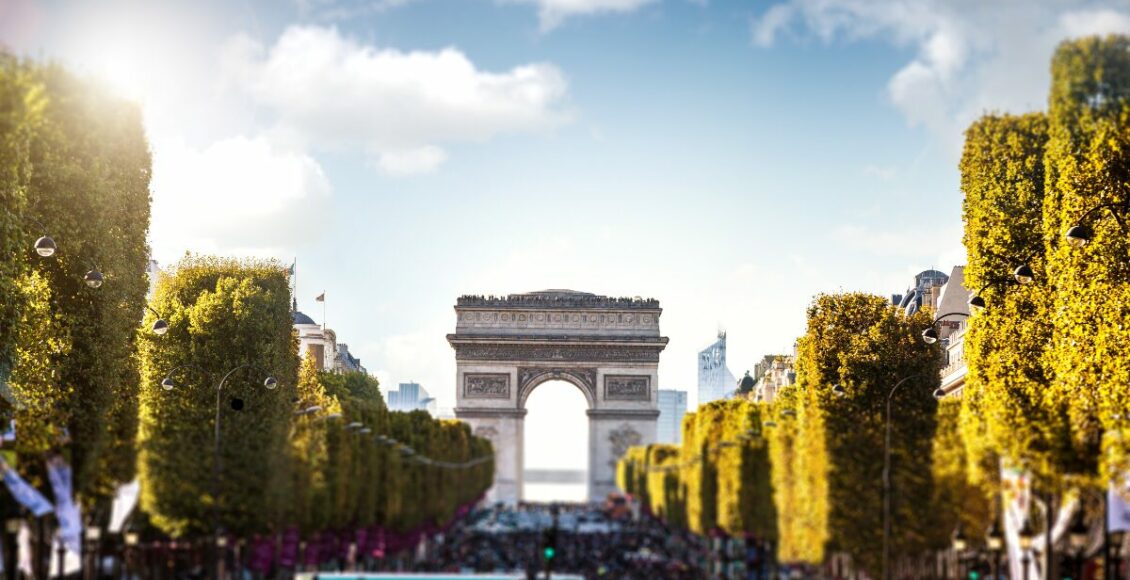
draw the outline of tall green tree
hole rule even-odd
[[[1025,116],[987,115],[967,129],[961,167],[965,228],[964,241],[969,257],[965,273],[966,284],[984,298],[988,307],[971,318],[964,339],[965,358],[969,369],[963,392],[963,428],[971,455],[972,475],[977,479],[997,480],[998,456],[1011,463],[1026,465],[1047,480],[1073,460],[1067,437],[1069,427],[1063,407],[1049,397],[1055,374],[1044,359],[1053,331],[1052,291],[1046,284],[1045,240],[1042,210],[1045,194],[1044,154],[1047,143],[1047,118],[1034,112]],[[1010,277],[1014,269],[1025,262],[1036,272],[1038,283],[1018,286]]]
[[[212,506],[218,506],[222,527],[240,534],[265,530],[285,513],[286,492],[291,478],[287,438],[294,415],[292,399],[297,396],[297,348],[292,329],[288,280],[285,269],[278,263],[188,256],[159,280],[152,307],[169,322],[169,330],[163,337],[141,332],[141,414],[139,470],[142,488],[141,504],[157,527],[174,537],[212,531]],[[223,444],[219,456],[222,473],[216,493],[212,493],[213,431],[219,418]],[[228,372],[244,365],[251,366],[232,373],[221,391],[218,417],[216,403],[218,380]],[[262,383],[268,373],[278,381],[277,389],[267,390]],[[169,375],[177,385],[169,391],[161,387],[164,378]],[[237,398],[243,407],[231,404]]]
[[[25,298],[12,304],[23,305],[10,384],[13,396],[25,411],[18,412],[21,434],[18,451],[32,458],[58,442],[63,427],[70,433],[70,451],[78,491],[89,497],[105,496],[114,483],[132,478],[137,378],[133,362],[134,332],[141,318],[147,286],[150,157],[138,108],[55,66],[4,59],[5,78],[21,79],[35,87],[25,94],[24,108],[36,111],[36,122],[5,136],[25,162],[26,171],[6,175],[23,175],[24,183],[4,195],[22,197],[18,202],[5,197],[5,221],[18,215],[23,235],[13,259],[26,267],[20,283]],[[60,247],[53,257],[43,259],[26,250],[45,228]],[[101,270],[106,282],[99,288],[88,288],[83,277],[90,270]],[[4,270],[22,267],[5,262]]]
[[[1090,479],[1102,473],[1101,481],[1130,472],[1130,345],[1130,195],[1130,36],[1087,37],[1062,43],[1053,56],[1045,165],[1048,185],[1042,209],[1047,260],[1047,288],[1053,295],[1054,329],[1045,361],[1056,379],[1049,384],[1047,396],[1056,412],[1065,415],[1058,423],[1071,425],[1063,454],[1075,458],[1063,465],[1063,472]],[[1082,248],[1072,248],[1063,234],[1093,208],[1106,204],[1111,207],[1091,214],[1084,224],[1093,231],[1092,241]],[[1103,454],[1104,432],[1121,436],[1105,437],[1106,450]]]
[[[933,529],[930,470],[931,439],[935,428],[936,400],[930,395],[939,384],[939,347],[924,344],[919,335],[931,323],[929,311],[906,317],[882,297],[857,293],[819,295],[809,309],[807,332],[798,342],[797,375],[799,431],[794,442],[794,478],[799,488],[796,499],[813,505],[776,506],[783,519],[809,511],[799,535],[781,542],[803,542],[850,554],[863,569],[878,573],[880,568],[883,503],[882,488],[884,414],[887,398],[897,381],[909,379],[893,396],[892,432],[892,545],[894,554],[917,554],[930,548]],[[831,386],[842,384],[847,395],[837,398]]]

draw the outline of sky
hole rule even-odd
[[[790,352],[814,294],[844,290],[900,294],[920,270],[963,264],[958,164],[964,127],[986,111],[1026,112],[1045,108],[1051,51],[1065,37],[1130,31],[1130,3],[1121,1],[841,0],[728,1],[722,0],[0,0],[0,43],[21,55],[58,61],[141,105],[153,156],[152,256],[167,268],[187,251],[296,260],[298,306],[321,323],[324,313],[313,297],[325,291],[325,321],[384,384],[419,381],[447,407],[454,405],[454,356],[444,337],[455,325],[453,305],[461,294],[505,294],[551,288],[660,299],[661,329],[671,340],[660,362],[660,387],[687,390],[696,403],[695,354],[727,330],[730,368],[739,377],[765,354]],[[566,432],[584,434],[584,418],[569,423]]]

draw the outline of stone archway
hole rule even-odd
[[[550,380],[567,381],[583,391],[588,402],[589,442],[588,498],[597,501],[615,489],[615,463],[629,446],[654,442],[656,435],[658,372],[659,355],[669,341],[658,332],[661,309],[657,300],[614,298],[565,290],[552,290],[500,297],[465,296],[458,299],[456,333],[446,336],[456,355],[457,397],[456,416],[470,424],[474,433],[493,440],[496,456],[496,479],[487,497],[492,501],[518,502],[522,495],[525,402],[537,385]]]

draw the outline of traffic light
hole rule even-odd
[[[545,530],[543,541],[543,556],[548,566],[556,556],[557,550],[557,536],[555,528]]]

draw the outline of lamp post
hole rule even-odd
[[[1023,580],[1029,580],[1029,566],[1031,562],[1030,556],[1030,552],[1035,534],[1029,523],[1026,519],[1018,534],[1018,543],[1022,554],[1021,561],[1023,572],[1022,574]]]
[[[124,553],[122,558],[124,566],[125,574],[127,580],[132,580],[132,564],[135,554],[136,547],[139,542],[139,534],[135,532],[127,532],[123,535],[124,547]]]
[[[994,580],[1000,577],[1000,563],[1001,557],[1004,547],[1004,537],[999,524],[999,519],[994,516],[993,522],[986,534],[986,544],[988,549],[991,553],[993,558],[992,573]]]
[[[956,563],[959,579],[965,577],[964,568],[964,553],[968,547],[968,542],[963,530],[961,523],[959,522],[953,533],[952,540],[952,547],[955,553]]]
[[[1083,576],[1086,546],[1089,535],[1089,530],[1084,521],[1082,508],[1076,515],[1071,526],[1068,531],[1070,547],[1074,553],[1074,558],[1076,565],[1076,580],[1081,580]]]
[[[1122,549],[1125,531],[1110,531],[1109,536],[1110,547],[1109,550],[1111,563],[1112,577],[1113,580],[1120,580],[1122,576],[1121,570],[1122,556]]]
[[[885,416],[884,463],[882,475],[883,497],[883,540],[882,567],[884,580],[890,580],[891,576],[890,563],[891,505],[890,446],[892,429],[891,418],[891,403],[894,394],[902,385],[911,379],[921,377],[921,372],[900,379],[890,390],[886,399]]]
[[[221,537],[219,503],[219,493],[221,469],[221,407],[223,388],[226,382],[235,372],[245,369],[254,369],[266,375],[262,385],[269,390],[277,388],[277,380],[269,373],[256,365],[248,364],[243,364],[230,369],[220,380],[216,386],[213,453],[213,469],[211,485],[213,530],[213,539],[214,563],[213,570],[214,578],[220,578],[220,567],[222,560],[220,551],[221,545]],[[172,378],[173,373],[181,369],[192,368],[208,376],[213,376],[203,369],[195,365],[186,365],[170,370],[161,382],[161,387],[166,390],[173,390],[176,385]],[[241,411],[244,406],[243,399],[233,398],[231,402],[232,410]]]
[[[88,554],[89,564],[83,574],[84,578],[97,578],[101,575],[99,573],[100,543],[102,529],[96,525],[92,525],[85,530],[86,552]]]
[[[15,517],[11,517],[5,521],[4,556],[4,568],[6,572],[6,576],[8,580],[16,580],[17,576],[17,570],[16,547],[18,544],[18,535],[21,525],[21,519]]]

